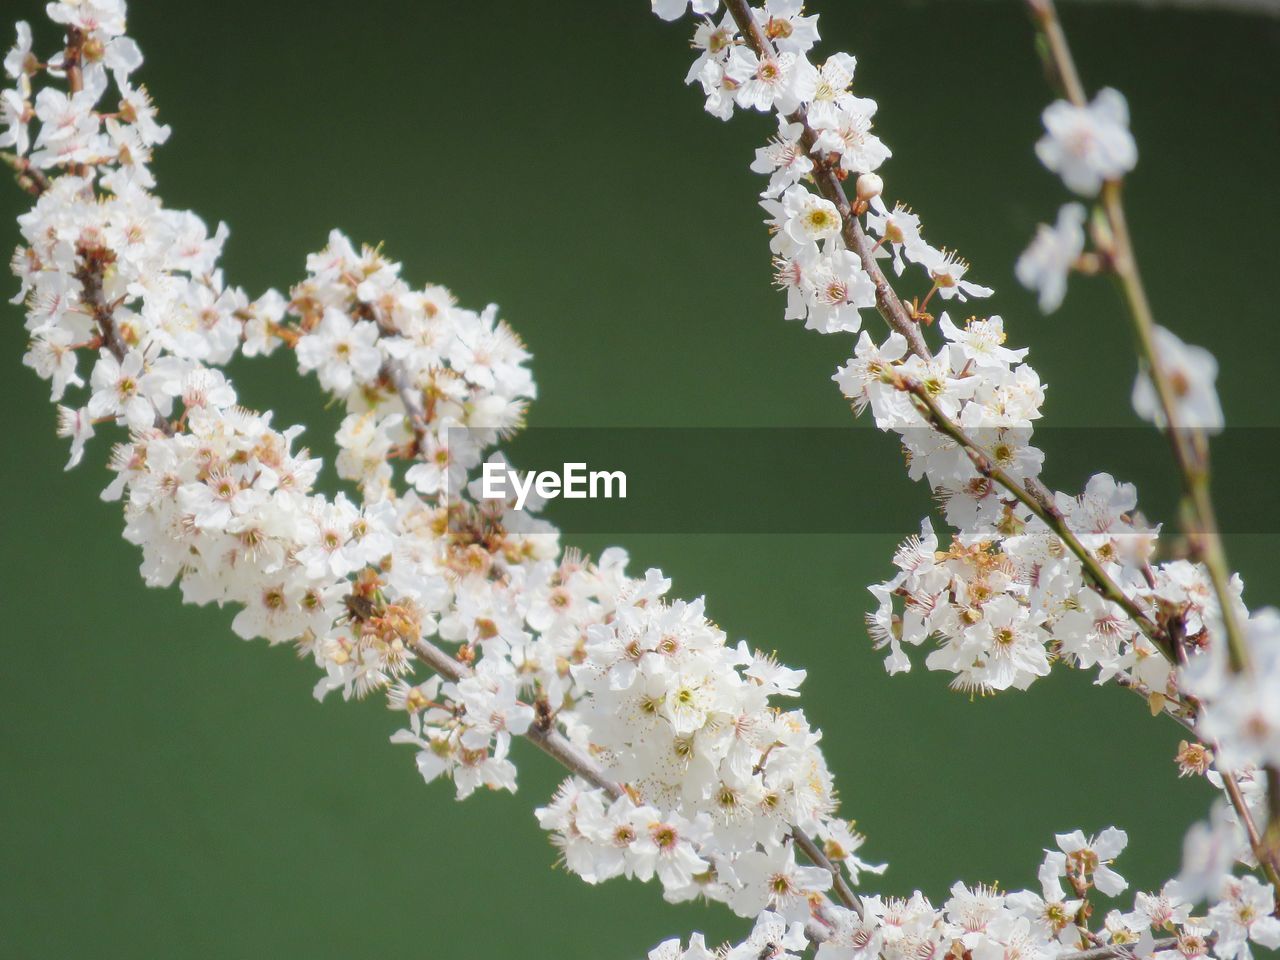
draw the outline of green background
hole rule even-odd
[[[832,426],[851,420],[828,376],[852,344],[782,323],[748,162],[769,126],[760,116],[719,124],[684,86],[690,24],[664,25],[636,2],[207,2],[134,4],[130,26],[148,58],[142,74],[175,133],[154,164],[166,203],[233,226],[224,262],[229,280],[253,292],[294,283],[332,225],[386,248],[413,282],[445,282],[470,306],[496,301],[531,346],[541,393],[530,418],[535,426]],[[183,607],[176,593],[144,590],[115,505],[101,504],[103,441],[68,475],[44,385],[18,363],[24,344],[20,308],[4,306],[3,581],[6,585],[0,738],[0,953],[4,958],[445,956],[637,959],[657,940],[699,927],[719,939],[744,928],[721,907],[665,907],[655,886],[617,881],[593,889],[561,871],[531,813],[560,779],[548,761],[519,745],[521,791],[455,803],[449,785],[423,786],[408,751],[385,742],[396,723],[379,702],[312,701],[313,667],[229,633],[230,612]],[[861,627],[868,583],[886,576],[896,536],[648,536],[627,537],[636,570],[659,564],[682,596],[708,595],[710,612],[725,629],[808,669],[805,704],[841,785],[844,809],[869,834],[868,855],[891,861],[883,889],[942,897],[954,878],[1032,886],[1040,852],[1056,831],[1121,824],[1132,837],[1120,870],[1141,888],[1175,872],[1183,830],[1208,807],[1207,787],[1176,779],[1177,730],[1130,695],[1063,672],[1023,693],[970,703],[935,673],[887,678]],[[1051,424],[1125,426],[1134,365],[1124,315],[1105,281],[1075,283],[1061,312],[1044,320],[1012,279],[1012,260],[1065,196],[1031,154],[1047,95],[1018,4],[951,1],[908,3],[832,1],[818,5],[826,49],[857,52],[859,92],[880,101],[879,132],[898,154],[884,169],[890,196],[911,201],[935,242],[958,247],[999,294],[992,303],[1048,381]],[[1065,11],[1087,84],[1124,90],[1143,157],[1130,185],[1131,220],[1161,322],[1216,351],[1225,369],[1219,386],[1230,423],[1277,426],[1273,311],[1277,79],[1275,22],[1095,4]],[[234,368],[244,398],[311,427],[310,443],[325,450],[321,396],[282,359]],[[1235,536],[1230,545],[1254,606],[1279,601],[1270,538]],[[1050,465],[1049,481],[1078,484],[1088,464]],[[6,18],[40,19],[42,2],[6,2]],[[5,224],[25,206],[12,189],[0,194]],[[924,498],[906,482],[865,496]],[[1277,451],[1260,444],[1255,469],[1274,470]],[[596,552],[612,539],[593,535],[577,542]]]

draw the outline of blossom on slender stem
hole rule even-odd
[[[1186,344],[1172,332],[1162,327],[1154,330],[1156,355],[1172,390],[1176,421],[1181,426],[1216,434],[1224,427],[1224,419],[1215,384],[1219,366],[1212,353],[1202,347]],[[1132,403],[1138,415],[1162,428],[1166,426],[1164,410],[1148,371],[1140,370],[1133,386]]]
[[[1113,89],[1105,88],[1086,107],[1059,100],[1045,108],[1042,118],[1047,133],[1036,145],[1037,156],[1048,169],[1060,175],[1068,188],[1082,196],[1091,197],[1097,194],[1105,181],[1117,180],[1134,168],[1137,161],[1137,148],[1129,127],[1128,107],[1124,95]]]
[[[1114,896],[1126,889],[1128,882],[1111,868],[1111,864],[1124,849],[1128,842],[1127,833],[1111,826],[1094,837],[1086,837],[1084,833],[1078,830],[1068,834],[1059,834],[1055,838],[1059,848],[1066,856],[1059,864],[1060,876],[1066,877],[1080,889],[1090,884],[1103,893]]]
[[[1052,227],[1040,225],[1031,244],[1018,259],[1015,268],[1016,277],[1023,286],[1038,293],[1040,310],[1046,314],[1055,311],[1061,304],[1066,292],[1067,278],[1084,249],[1085,239],[1083,227],[1087,211],[1077,202],[1060,207],[1056,224]]]

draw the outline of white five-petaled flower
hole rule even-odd
[[[1239,878],[1231,878],[1227,885],[1224,898],[1209,911],[1209,922],[1218,937],[1215,947],[1216,954],[1224,960],[1233,960],[1238,957],[1244,960],[1251,960],[1252,953],[1247,942],[1252,941],[1271,950],[1280,948],[1280,919],[1274,915],[1275,903],[1273,886],[1261,883],[1255,876],[1247,875]]]
[[[715,13],[719,6],[719,0],[651,0],[651,6],[653,13],[665,20],[672,21],[681,17],[692,8],[692,13],[700,15],[709,15]]]
[[[967,320],[963,329],[957,328],[945,312],[939,320],[939,326],[945,338],[957,346],[965,360],[980,368],[1001,369],[1021,362],[1028,352],[1027,348],[1011,349],[1004,346],[1006,338],[1002,317],[992,316],[984,319],[974,318]]]
[[[813,168],[813,161],[800,142],[803,126],[780,117],[778,134],[764,147],[756,150],[756,158],[751,165],[752,171],[770,176],[769,186],[762,194],[767,197],[777,196],[808,174]]]
[[[1127,845],[1127,833],[1115,827],[1110,827],[1093,837],[1087,837],[1080,829],[1066,834],[1058,834],[1055,838],[1059,848],[1066,856],[1060,867],[1061,875],[1083,883],[1091,882],[1099,891],[1110,896],[1116,896],[1128,886],[1127,881],[1109,866]]]
[[[986,287],[964,279],[970,267],[969,263],[952,251],[940,250],[924,244],[919,252],[921,265],[927,270],[934,283],[939,295],[945,300],[955,297],[964,302],[970,297],[982,298],[990,296],[994,292],[992,288]]]
[[[1224,425],[1224,418],[1215,385],[1218,369],[1217,361],[1206,348],[1187,344],[1166,328],[1156,327],[1154,331],[1155,358],[1169,387],[1172,412],[1177,427],[1203,430],[1210,433],[1220,432]],[[1166,426],[1165,412],[1157,390],[1148,371],[1144,369],[1137,374],[1131,401],[1138,415],[1162,428]]]
[[[156,409],[143,391],[143,355],[135,350],[127,353],[121,363],[109,350],[103,349],[91,376],[92,395],[87,409],[94,418],[112,416],[117,417],[134,429],[142,429],[153,424]]]
[[[739,46],[732,49],[725,67],[726,76],[734,85],[734,98],[739,107],[763,111],[776,110],[781,114],[789,114],[811,97],[817,81],[817,74],[813,67],[793,53],[787,52],[759,56],[749,49]]]
[[[1019,258],[1015,267],[1015,274],[1022,286],[1039,293],[1039,310],[1047,314],[1056,310],[1065,296],[1068,275],[1084,249],[1085,237],[1083,226],[1087,213],[1081,204],[1070,203],[1061,206],[1055,226],[1040,225],[1032,242]]]
[[[1127,103],[1123,95],[1114,89],[1107,88],[1100,91],[1090,105],[1080,107],[1060,99],[1046,108],[1042,117],[1047,133],[1036,145],[1037,156],[1048,169],[1060,175],[1068,188],[1083,196],[1096,196],[1105,181],[1117,180],[1134,168],[1137,160],[1136,144],[1128,128],[1129,119]]]
[[[321,385],[334,393],[345,394],[355,386],[369,382],[375,377],[381,365],[382,356],[376,345],[378,338],[378,328],[368,320],[353,321],[344,311],[332,308],[326,310],[320,323],[315,330],[299,339],[295,350],[301,371],[316,370]]]
[[[922,238],[920,217],[898,203],[891,211],[877,195],[871,201],[871,208],[867,214],[867,228],[882,237],[882,242],[887,242],[891,246],[895,273],[900,276],[905,268],[904,257],[912,262],[920,263],[929,256],[933,248]]]
[[[782,207],[785,218],[784,230],[795,243],[812,243],[838,235],[842,227],[842,220],[838,210],[834,204],[801,186],[797,185],[786,190],[782,197]]]

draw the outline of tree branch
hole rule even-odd
[[[1106,242],[1109,263],[1118,277],[1146,368],[1157,395],[1165,423],[1165,433],[1178,469],[1184,492],[1184,523],[1194,558],[1202,562],[1208,572],[1221,612],[1230,669],[1237,673],[1251,671],[1250,655],[1238,616],[1230,571],[1211,499],[1208,443],[1203,430],[1180,423],[1175,389],[1155,342],[1156,322],[1136,260],[1118,179],[1104,183],[1099,204],[1107,222]],[[1069,101],[1079,108],[1087,105],[1086,94],[1053,0],[1025,0],[1044,41],[1042,52]],[[1226,790],[1247,831],[1255,857],[1280,898],[1280,854],[1272,843],[1263,842],[1231,772],[1223,771]],[[1267,839],[1280,836],[1280,801],[1269,788],[1271,816],[1266,832]],[[1269,787],[1280,788],[1280,775],[1273,766],[1265,769]]]
[[[48,179],[44,172],[31,164],[29,160],[9,151],[0,151],[0,161],[13,171],[15,180],[20,188],[33,196],[38,197],[48,189],[49,183]]]
[[[832,876],[833,888],[840,902],[853,911],[861,918],[864,914],[861,902],[849,887],[841,869],[831,861],[813,839],[797,827],[793,827],[791,834],[796,844],[814,865],[827,870]]]
[[[994,465],[989,455],[975,444],[927,396],[922,398],[930,409],[928,418],[938,430],[962,445],[978,463],[985,463],[989,477],[1026,505],[1055,533],[1084,566],[1090,586],[1105,598],[1120,605],[1144,634],[1167,656],[1173,659],[1172,644],[1168,637],[1114,581],[1068,528],[1064,519],[1030,489]],[[912,353],[925,359],[932,357],[920,329],[880,268],[874,256],[873,248],[845,194],[839,176],[827,159],[811,152],[816,136],[802,107],[786,119],[802,126],[801,141],[809,151],[814,167],[814,179],[822,195],[837,207],[843,220],[842,236],[848,248],[856,253],[876,288],[878,310],[891,328],[904,336]],[[774,50],[755,19],[747,0],[726,0],[726,6],[749,47],[760,57],[774,56]]]
[[[1135,960],[1135,955],[1131,946],[1122,944],[1108,945],[1070,953],[1059,954],[1056,960],[1113,960]],[[1156,941],[1151,945],[1153,951],[1168,950],[1176,949],[1178,942],[1178,938],[1165,938]]]
[[[1211,13],[1217,12],[1255,14],[1273,17],[1280,17],[1280,0],[1074,0],[1078,3],[1112,3],[1125,2],[1133,5],[1155,9],[1164,7],[1175,8]]]
[[[1249,661],[1230,586],[1230,574],[1217,526],[1208,485],[1208,450],[1202,431],[1184,426],[1177,414],[1176,393],[1155,344],[1156,323],[1137,264],[1121,196],[1121,182],[1112,179],[1103,186],[1101,204],[1108,226],[1109,261],[1119,280],[1145,363],[1157,394],[1166,425],[1165,431],[1180,473],[1189,514],[1188,531],[1196,557],[1205,563],[1219,601],[1233,671],[1244,669]],[[1087,98],[1053,0],[1025,0],[1045,42],[1043,51],[1068,100],[1079,108],[1087,105]]]
[[[529,727],[525,737],[571,772],[603,790],[615,799],[623,795],[624,791],[620,785],[610,779],[600,765],[584,751],[553,728],[544,728],[535,723]],[[474,674],[470,668],[427,640],[421,638],[415,645],[415,651],[419,659],[437,673],[455,682],[469,678]]]

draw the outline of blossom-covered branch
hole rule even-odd
[[[1186,345],[1168,329],[1157,326],[1137,263],[1122,199],[1122,179],[1113,175],[1102,181],[1096,215],[1093,235],[1099,262],[1117,276],[1132,320],[1144,369],[1135,384],[1133,403],[1138,412],[1162,429],[1169,441],[1184,492],[1183,516],[1192,557],[1202,563],[1216,594],[1222,617],[1222,639],[1230,674],[1252,674],[1252,658],[1234,601],[1235,592],[1211,497],[1208,434],[1221,430],[1224,418],[1212,383],[1218,364],[1204,349]],[[1068,99],[1050,109],[1063,116],[1068,110],[1089,113],[1086,94],[1053,0],[1026,0],[1040,34],[1047,65]],[[1253,852],[1271,882],[1280,890],[1280,845],[1273,849],[1259,838],[1250,817],[1229,787],[1228,792],[1245,825]],[[1272,812],[1270,830],[1280,839],[1280,816]],[[1268,789],[1272,810],[1280,803],[1280,790]],[[1113,173],[1131,163],[1123,162],[1103,172]],[[1268,778],[1275,779],[1275,764],[1267,766]]]
[[[392,740],[412,745],[424,779],[452,778],[460,798],[480,788],[515,790],[511,737],[526,735],[573,774],[539,816],[570,869],[593,884],[618,876],[658,880],[672,901],[705,896],[750,917],[768,907],[807,929],[825,909],[827,889],[851,904],[863,838],[836,814],[835,792],[818,740],[801,710],[785,707],[805,676],[726,638],[695,603],[666,598],[670,583],[656,570],[630,577],[622,550],[608,550],[595,563],[559,545],[554,527],[508,501],[481,501],[467,481],[519,425],[536,391],[522,343],[491,306],[480,312],[460,308],[444,287],[412,288],[401,279],[399,265],[335,232],[286,297],[271,290],[255,299],[225,282],[217,265],[227,228],[210,232],[195,214],[165,210],[151,190],[150,151],[168,137],[143,89],[130,84],[142,57],[125,31],[123,2],[52,3],[50,15],[66,27],[66,46],[46,62],[34,56],[26,24],[5,65],[16,86],[5,92],[6,144],[38,197],[20,221],[24,242],[13,262],[32,340],[25,362],[48,381],[58,404],[85,389],[81,405],[60,407],[60,425],[77,464],[96,430],[111,424],[128,430],[110,458],[115,477],[104,496],[124,501],[127,538],[142,548],[144,579],[154,587],[180,583],[185,601],[237,606],[233,629],[242,637],[294,643],[322,669],[315,695],[383,693],[406,725]],[[284,347],[344,405],[336,470],[356,493],[325,497],[312,490],[322,464],[294,446],[301,428],[277,429],[270,414],[244,409],[220,368],[236,355],[255,357]],[[820,866],[797,863],[797,847],[818,855]]]
[[[794,126],[795,141],[800,148],[793,162],[804,162],[820,194],[835,207],[846,248],[855,253],[874,290],[876,308],[891,328],[905,338],[912,353],[928,360],[931,355],[917,323],[897,296],[876,261],[876,249],[864,232],[862,225],[843,188],[848,172],[838,161],[832,163],[818,146],[818,135],[809,124],[806,109],[801,105],[786,115],[787,124]],[[764,67],[771,69],[774,53],[772,43],[766,36],[746,0],[726,0],[726,7],[743,39],[744,44]],[[865,211],[867,200],[878,192],[877,179],[868,171],[868,178],[859,189],[857,204]],[[814,215],[828,215],[828,211],[815,207]],[[773,82],[768,74],[763,74],[762,81]]]
[[[787,315],[823,333],[860,333],[853,359],[835,377],[858,411],[871,407],[878,426],[901,437],[912,478],[929,480],[956,532],[943,550],[928,520],[894,557],[900,575],[872,589],[881,605],[869,621],[878,644],[888,648],[891,673],[911,666],[903,647],[938,640],[927,666],[952,672],[958,688],[986,693],[1027,686],[1050,671],[1051,658],[1099,669],[1099,682],[1114,678],[1193,729],[1202,740],[1179,755],[1185,772],[1208,772],[1230,797],[1234,812],[1215,814],[1214,826],[1193,830],[1179,896],[1220,898],[1212,913],[1224,917],[1246,899],[1237,915],[1257,919],[1259,943],[1276,937],[1275,917],[1255,909],[1274,892],[1252,878],[1230,879],[1225,872],[1236,857],[1253,866],[1247,833],[1265,797],[1251,757],[1239,763],[1244,742],[1258,742],[1258,730],[1213,728],[1203,677],[1219,677],[1230,656],[1229,618],[1249,619],[1251,648],[1273,658],[1280,641],[1267,610],[1250,617],[1240,603],[1238,579],[1228,595],[1214,591],[1212,572],[1192,561],[1156,562],[1158,531],[1136,514],[1136,490],[1103,474],[1092,479],[1081,497],[1050,493],[1038,481],[1043,455],[1029,443],[1044,391],[1023,350],[1007,349],[1001,317],[970,318],[961,329],[943,313],[937,324],[946,342],[938,352],[919,348],[883,304],[892,296],[922,333],[935,319],[926,309],[934,298],[963,301],[993,292],[964,279],[968,264],[923,240],[920,218],[901,204],[888,208],[879,169],[890,151],[870,130],[876,103],[850,91],[855,59],[841,52],[811,65],[807,56],[817,39],[816,19],[791,0],[768,0],[761,8],[730,0],[723,21],[704,20],[693,40],[701,55],[687,78],[702,85],[709,112],[724,119],[740,107],[775,113],[779,133],[757,156],[753,169],[770,177],[764,193],[779,284],[787,291]],[[1110,91],[1086,111],[1046,110],[1047,135],[1036,150],[1072,189],[1086,193],[1123,176],[1137,160],[1122,98]],[[1104,257],[1083,252],[1083,209],[1070,205],[1061,212],[1057,229],[1045,228],[1017,267],[1020,280],[1038,289],[1047,310],[1060,303],[1070,270],[1097,272]],[[863,218],[899,277],[909,264],[922,267],[930,286],[907,304],[867,259],[847,221]],[[859,310],[877,306],[894,331],[882,345],[861,328]],[[1277,690],[1280,674],[1269,670],[1250,676],[1258,686],[1246,701],[1256,720],[1264,689]],[[1224,929],[1214,950],[1235,957],[1251,930]],[[833,179],[858,178],[858,201],[852,205],[829,188]],[[655,11],[669,18],[684,12],[690,2],[656,0]],[[694,13],[713,14],[718,4],[692,0]],[[1076,923],[1086,942],[1095,935]]]
[[[884,187],[881,178],[869,169],[859,176],[857,208],[851,206],[841,184],[850,172],[841,163],[842,154],[815,149],[819,137],[809,125],[803,106],[786,116],[787,123],[798,128],[796,141],[811,166],[809,173],[820,194],[835,206],[841,222],[841,236],[847,249],[857,252],[862,268],[875,290],[875,307],[893,330],[905,338],[910,353],[927,362],[933,357],[920,329],[921,321],[930,322],[933,318],[915,306],[908,307],[897,295],[875,259],[880,245],[871,244],[859,219]],[[1017,479],[995,464],[991,454],[967,436],[929,396],[922,384],[902,382],[899,386],[928,408],[927,421],[966,449],[976,466],[987,478],[1009,492],[1050,527],[1081,562],[1090,583],[1104,598],[1121,606],[1147,638],[1173,658],[1169,640],[1141,608],[1127,596],[1068,527],[1050,500],[1040,495],[1041,488],[1033,482]],[[767,62],[778,54],[753,16],[747,0],[726,0],[726,6],[750,51]],[[937,269],[929,268],[934,284],[925,298],[925,303],[939,289],[958,287],[963,271],[944,254],[936,252]]]

